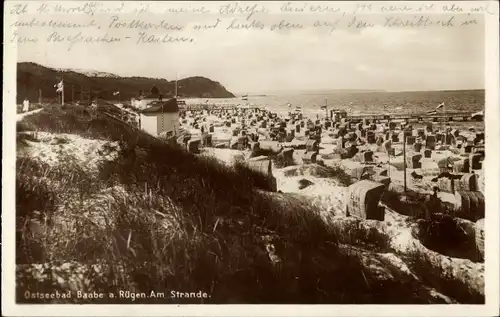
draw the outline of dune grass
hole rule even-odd
[[[320,165],[324,168],[320,170],[320,175],[319,173],[318,177],[330,178],[334,178],[338,180],[340,185],[347,187],[353,184],[353,181],[351,177],[340,164],[329,165],[325,165],[323,161],[319,161],[318,165]]]
[[[424,246],[441,254],[457,258],[461,258],[468,259],[475,262],[479,262],[478,253],[476,247],[474,223],[465,220],[459,221],[459,219],[445,214],[432,214],[429,219],[417,222],[416,234],[417,238],[421,241]]]
[[[416,227],[412,231],[413,236],[420,241],[424,247],[449,257],[468,259],[474,262],[479,262],[475,248],[474,236],[467,232],[466,221],[460,221],[449,214],[448,206],[442,203],[440,206],[430,205],[429,195],[408,190],[408,200],[400,199],[403,194],[391,185],[382,197],[382,201],[399,213],[408,216],[411,223],[415,223]],[[435,261],[431,261],[426,253],[415,250],[409,250],[403,253],[396,252],[419,279],[431,287],[463,304],[483,304],[486,298],[481,294],[448,271]]]
[[[485,296],[468,286],[441,267],[437,266],[428,259],[429,258],[417,251],[413,251],[401,256],[405,261],[413,272],[418,275],[421,280],[438,291],[451,297],[463,304],[485,304]]]
[[[105,291],[123,289],[140,292],[178,290],[187,292],[202,290],[212,295],[204,302],[215,303],[359,303],[398,300],[388,288],[373,292],[368,280],[374,279],[362,266],[357,257],[340,252],[336,236],[327,228],[313,207],[280,208],[269,195],[263,195],[257,190],[264,176],[239,168],[228,168],[211,158],[197,157],[93,110],[77,106],[53,106],[26,118],[19,126],[25,131],[33,130],[57,133],[74,133],[85,137],[119,142],[118,159],[100,164],[98,173],[92,175],[70,158],[62,158],[58,166],[49,166],[34,158],[19,158],[17,164],[16,194],[18,227],[16,263],[59,263],[73,261],[84,264],[107,263],[110,269],[104,272],[105,277],[96,278],[83,288],[88,290]],[[27,224],[37,217],[42,229],[34,233]],[[18,299],[24,301],[21,293],[29,277],[22,278],[18,282]],[[49,292],[55,285],[41,283],[37,287]],[[406,301],[423,302],[421,298],[404,297]]]

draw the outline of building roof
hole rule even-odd
[[[175,113],[179,111],[178,103],[176,98],[174,98],[164,101],[154,101],[150,103],[149,103],[147,108],[141,111],[141,113],[151,114],[158,113]]]
[[[143,94],[133,99],[139,100],[143,100],[160,99],[160,97],[164,97],[162,93],[159,92],[158,94],[149,93],[146,95],[147,94]]]

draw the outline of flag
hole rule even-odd
[[[58,88],[56,90],[56,92],[61,92],[63,90],[64,84],[62,79],[60,83],[59,81],[59,83],[54,85],[54,88]]]
[[[321,106],[322,111],[323,110],[328,108],[326,107],[328,106],[325,105]]]
[[[437,111],[435,110],[431,110],[433,111],[428,111],[427,114],[429,115],[433,115],[437,114]]]
[[[443,102],[439,104],[436,108],[437,109],[439,109],[445,106],[445,103]]]
[[[119,95],[120,93],[121,92],[117,91],[113,93],[113,96]]]
[[[247,101],[248,99],[248,95],[243,95],[242,98],[242,100]]]
[[[484,116],[484,110],[482,110],[478,112],[472,114],[471,117],[478,116]]]

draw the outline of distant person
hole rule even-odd
[[[28,99],[26,97],[23,102],[23,105],[22,112],[27,112],[29,111],[29,107],[30,103]]]

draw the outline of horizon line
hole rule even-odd
[[[461,88],[439,89],[421,90],[395,90],[373,89],[352,89],[348,88],[344,89],[333,89],[311,89],[303,90],[303,92],[295,93],[297,95],[323,95],[326,93],[344,92],[363,93],[371,93],[369,92],[378,93],[393,93],[416,92],[435,92],[458,91],[468,91],[487,90],[484,88],[469,88],[465,89]],[[284,93],[289,93],[294,94],[294,90],[285,90],[278,93],[276,92],[268,92],[270,93],[262,92],[252,92],[248,93],[236,92],[232,92],[237,96],[242,96],[247,95],[250,97],[252,96],[256,97],[261,96],[276,96],[280,95]],[[325,93],[307,93],[308,90],[312,91],[317,90],[325,90]]]

